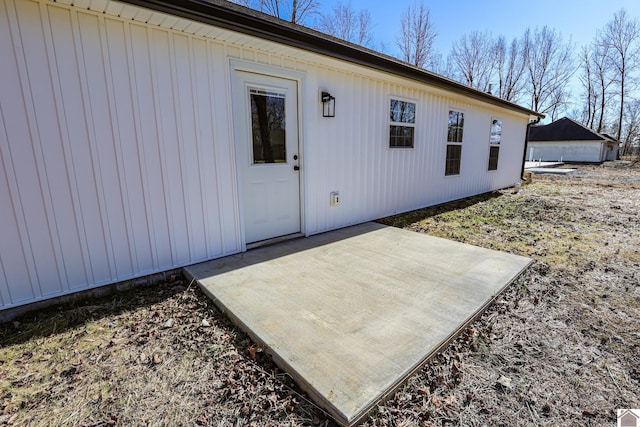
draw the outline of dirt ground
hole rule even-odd
[[[407,382],[395,395],[379,405],[364,426],[434,426],[615,425],[615,409],[640,407],[640,164],[618,163],[599,166],[576,165],[577,171],[569,176],[538,175],[518,193],[506,190],[388,218],[381,222],[463,242],[529,256],[536,262],[465,332]],[[0,425],[57,425],[102,426],[164,425],[259,426],[335,425],[275,365],[221,314],[198,288],[177,275],[166,282],[140,287],[113,296],[53,307],[0,326]]]

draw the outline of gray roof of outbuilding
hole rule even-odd
[[[602,133],[601,135],[607,139],[613,142],[621,142],[614,137],[606,133]]]
[[[495,105],[526,114],[543,118],[543,114],[491,95],[463,84],[372,50],[327,35],[303,26],[293,24],[260,12],[223,0],[120,0],[128,3],[215,26],[328,56],[389,73],[441,88]]]
[[[590,129],[571,119],[564,117],[546,125],[538,125],[530,127],[529,136],[529,141],[568,141],[607,140],[610,139]]]

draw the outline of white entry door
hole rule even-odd
[[[240,180],[246,243],[251,243],[300,232],[301,228],[298,126],[297,81],[246,72],[237,71],[235,75],[234,90],[234,111],[236,147],[238,159],[238,171]]]

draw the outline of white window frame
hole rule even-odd
[[[504,122],[503,118],[496,117],[492,117],[491,119],[489,133],[489,147],[487,169],[489,172],[493,171],[497,171],[499,167],[500,150],[500,146],[502,141]],[[497,142],[492,141],[493,132],[492,128],[493,128],[495,122],[500,122],[500,129],[499,138]],[[491,168],[491,152],[492,148],[497,148],[498,154],[496,157],[495,168]]]
[[[417,100],[406,98],[399,96],[390,95],[387,100],[386,112],[388,120],[387,129],[388,140],[387,143],[387,149],[392,150],[414,150],[416,145],[416,126],[418,107]],[[414,104],[414,119],[413,123],[407,122],[399,122],[391,120],[391,101],[397,101]],[[411,146],[391,146],[391,126],[395,126],[413,128],[413,137]]]
[[[466,115],[466,111],[463,109],[455,107],[450,107],[447,109],[446,120],[445,149],[445,166],[444,177],[453,177],[460,176],[462,172],[462,149],[465,137],[464,124],[464,116]],[[462,136],[461,141],[449,141],[449,118],[451,112],[459,113],[463,115]],[[447,173],[447,167],[448,163],[447,152],[449,150],[449,146],[460,146],[460,155],[457,173]]]

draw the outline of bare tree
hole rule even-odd
[[[625,104],[625,113],[623,122],[624,130],[623,140],[619,138],[617,139],[623,142],[622,154],[631,154],[632,148],[632,142],[640,140],[640,100],[633,100]]]
[[[340,2],[333,8],[332,13],[321,15],[318,24],[318,29],[323,32],[350,42],[370,47],[373,40],[373,36],[371,16],[368,10],[364,9],[356,12],[350,4],[346,5]]]
[[[314,15],[319,13],[320,3],[316,0],[230,0],[236,3],[242,5],[293,23],[303,25],[307,19]]]
[[[600,40],[602,47],[607,49],[607,56],[610,65],[615,72],[615,81],[618,87],[619,105],[619,110],[617,136],[619,141],[622,135],[624,109],[627,95],[632,84],[631,76],[633,72],[639,65],[638,54],[638,45],[640,38],[640,27],[637,20],[629,17],[624,9],[622,9],[615,13],[613,18],[605,27]]]
[[[371,47],[373,43],[373,26],[371,16],[369,10],[363,9],[358,12],[357,32],[357,36],[356,43],[365,46]]]
[[[581,123],[586,126],[585,121],[586,113],[584,109],[579,107],[579,106],[574,105],[571,109],[566,111],[566,117],[573,119],[573,120]]]
[[[557,86],[551,93],[549,99],[552,102],[549,102],[549,107],[546,111],[551,121],[555,121],[565,112],[566,108],[569,103],[569,94],[562,86]]]
[[[292,0],[290,10],[291,22],[295,24],[300,24],[304,23],[306,19],[310,16],[318,13],[318,9],[320,5],[316,0]],[[271,0],[276,1],[278,0]]]
[[[524,55],[526,62],[528,78],[526,89],[530,98],[530,108],[541,113],[552,113],[556,115],[567,104],[567,86],[570,79],[575,70],[572,60],[572,48],[571,43],[564,43],[560,34],[546,26],[541,29],[536,28],[533,32],[528,28],[524,33]]]
[[[584,96],[585,106],[581,114],[580,120],[582,124],[593,129],[598,103],[598,94],[595,88],[596,84],[595,79],[595,75],[593,67],[592,53],[588,47],[583,46],[580,55],[580,63],[581,71],[579,78],[584,90]]]
[[[611,99],[610,87],[614,82],[613,75],[609,66],[609,47],[599,41],[597,36],[596,41],[588,48],[583,48],[581,56],[581,64],[583,68],[583,72],[580,79],[586,92],[585,96],[587,103],[587,113],[590,117],[587,125],[598,132],[603,132],[605,125],[605,119],[607,115],[608,106]]]
[[[594,129],[598,132],[603,132],[605,125],[605,118],[608,102],[610,98],[610,87],[613,83],[613,81],[609,67],[607,66],[608,48],[605,46],[596,46],[592,56],[594,76],[595,78],[595,88],[599,93],[596,98],[600,103],[597,109],[598,115],[598,122]]]
[[[449,55],[445,58],[440,52],[433,52],[431,55],[430,65],[429,66],[430,70],[443,76],[448,77],[452,79],[456,79],[454,68],[452,62],[451,55]]]
[[[525,59],[523,53],[523,42],[515,38],[511,42],[508,47],[504,37],[500,36],[496,41],[494,45],[494,54],[496,66],[498,90],[496,95],[505,100],[514,102],[518,100],[524,87],[524,81],[523,77],[525,73],[526,67]]]
[[[430,18],[430,12],[422,2],[416,3],[408,7],[402,16],[401,25],[401,32],[395,41],[401,53],[400,59],[419,67],[424,68],[430,65],[431,61],[434,40],[437,35],[435,28]]]
[[[489,87],[495,68],[495,52],[493,43],[490,33],[474,31],[468,35],[464,35],[459,39],[453,43],[452,50],[450,55],[454,70],[454,75],[462,82],[472,87],[485,91],[489,91]]]

